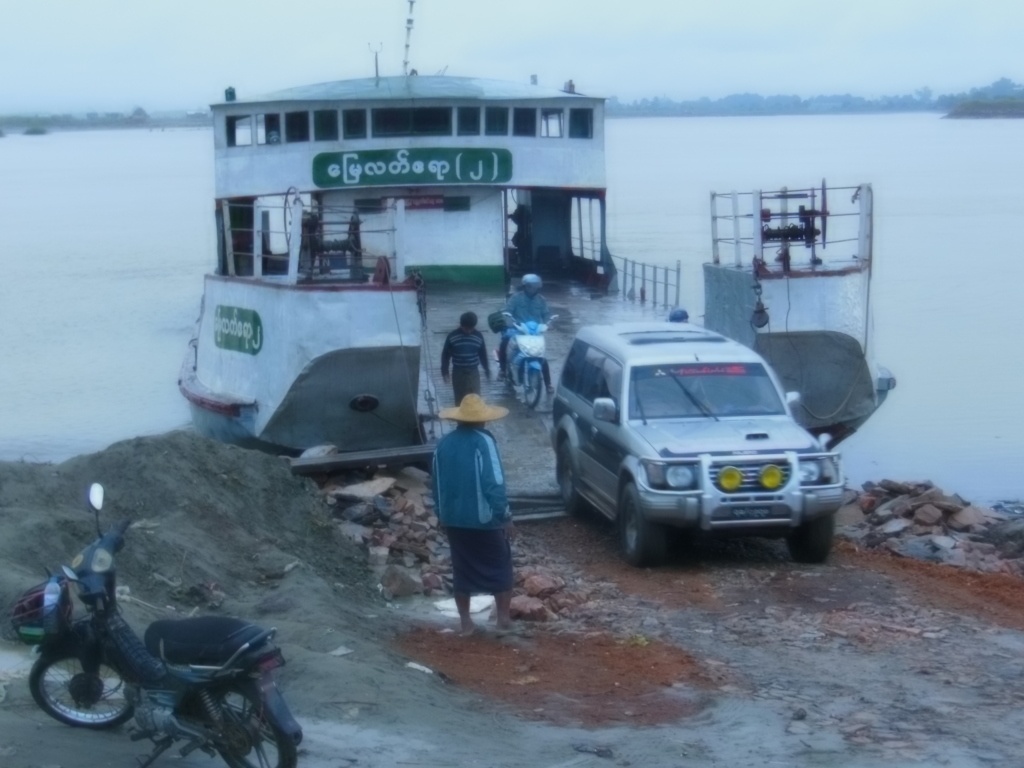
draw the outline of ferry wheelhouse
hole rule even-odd
[[[444,281],[505,286],[511,274],[527,271],[564,274],[607,282],[614,270],[605,243],[604,100],[576,93],[571,81],[563,89],[457,77],[412,75],[338,81],[280,91],[257,99],[240,99],[228,88],[224,102],[213,105],[217,239],[217,268],[206,277],[201,315],[178,382],[199,432],[227,442],[291,451],[331,442],[346,451],[409,445],[419,434],[417,399],[422,328],[417,289],[425,283]]]

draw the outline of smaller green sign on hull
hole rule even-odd
[[[355,152],[334,152],[317,154],[313,160],[313,181],[320,188],[383,186],[474,184],[495,184],[509,182],[512,176],[512,153],[505,149],[463,148],[435,148],[429,149],[372,150]]]
[[[261,319],[257,311],[218,304],[215,309],[214,330],[214,338],[216,346],[222,349],[257,355],[262,348],[264,339]]]

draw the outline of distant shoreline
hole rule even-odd
[[[975,119],[1024,118],[1024,99],[981,101],[971,101],[960,104],[944,117],[951,119]]]

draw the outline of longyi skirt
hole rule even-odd
[[[478,529],[446,527],[450,546],[453,571],[453,591],[464,594],[495,594],[511,590],[513,586],[513,569],[510,543],[504,529]]]

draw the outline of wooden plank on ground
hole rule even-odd
[[[298,475],[319,474],[336,470],[386,465],[411,464],[432,459],[435,446],[431,444],[410,446],[341,453],[318,457],[291,459],[291,472]]]

